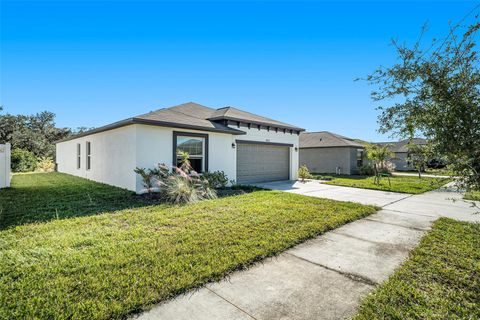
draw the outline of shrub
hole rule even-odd
[[[42,158],[38,158],[36,169],[37,171],[44,172],[50,172],[54,171],[55,167],[55,164],[52,158],[48,157],[40,157]]]
[[[383,161],[379,163],[378,164],[378,172],[380,173],[387,174],[392,173],[395,169],[395,164],[389,161]]]
[[[373,176],[375,174],[374,169],[371,165],[367,164],[365,164],[360,167],[359,168],[359,173],[360,175]]]
[[[154,185],[153,179],[156,173],[155,169],[153,169],[155,170],[136,167],[134,170],[135,173],[141,176],[142,180],[142,183],[144,187],[148,193],[151,193]]]
[[[197,174],[193,174],[189,175],[178,167],[175,172],[171,173],[168,177],[160,180],[161,187],[160,192],[163,194],[166,201],[174,204],[193,203],[201,200],[217,198],[217,194],[210,186],[207,180]]]
[[[298,175],[302,182],[305,182],[305,179],[311,178],[311,175],[306,165],[302,165],[298,170]]]
[[[11,164],[13,172],[28,172],[36,170],[37,160],[33,153],[27,150],[17,148],[12,151],[11,156]]]
[[[217,189],[225,189],[229,181],[224,171],[215,171],[213,172],[206,172],[202,174],[203,178],[207,180],[210,187]]]

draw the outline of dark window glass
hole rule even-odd
[[[86,169],[89,170],[90,170],[91,166],[91,146],[90,142],[86,142]]]
[[[77,144],[77,169],[80,169],[81,165],[81,145],[79,144]]]
[[[193,169],[198,173],[202,173],[204,170],[204,147],[205,139],[200,137],[181,136],[177,136],[176,144],[177,148],[177,152],[181,151],[183,152],[187,152],[189,156],[189,160]],[[178,166],[180,166],[182,158],[177,155],[177,162]]]

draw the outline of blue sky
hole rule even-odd
[[[427,21],[430,28],[426,38],[439,37],[447,34],[449,21],[458,21],[478,3],[465,1],[341,2],[273,2],[236,2],[82,1],[2,1],[0,7],[1,47],[0,68],[0,102],[8,113],[29,114],[47,110],[57,113],[57,125],[69,127],[95,127],[160,108],[191,101],[214,107],[233,106],[300,126],[310,131],[326,130],[371,141],[389,139],[377,133],[377,112],[370,98],[370,88],[365,82],[354,82],[355,78],[365,76],[380,65],[391,65],[395,60],[394,50],[389,44],[392,37],[412,44],[418,36],[422,25]]]

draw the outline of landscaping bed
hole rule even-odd
[[[363,301],[355,320],[386,319],[480,319],[480,224],[463,222],[442,218],[435,222],[431,231],[424,237],[419,245],[410,255],[409,259],[385,282]]]
[[[275,191],[259,191],[242,195],[202,201],[195,204],[178,206],[166,205],[144,205],[115,212],[16,226],[0,232],[0,318],[85,319],[100,319],[123,318],[146,309],[154,304],[211,281],[218,280],[235,270],[242,269],[259,260],[278,253],[303,241],[375,212],[376,207],[303,196]],[[49,177],[59,179],[74,189],[76,183],[88,183],[79,178],[56,174]],[[30,186],[24,186],[37,203],[41,203]],[[60,198],[48,197],[48,201],[64,202],[62,193],[57,193]],[[22,199],[25,208],[31,208],[31,204]],[[72,214],[81,215],[81,209],[76,209]],[[22,210],[18,203],[15,208],[20,214]],[[40,189],[45,198],[49,193]],[[110,206],[105,201],[102,208]]]
[[[408,176],[398,176],[382,177],[379,185],[374,183],[374,177],[357,175],[332,175],[312,174],[314,179],[325,180],[321,183],[332,185],[369,189],[380,190],[403,193],[417,194],[433,190],[439,188],[451,180],[447,178],[434,178],[422,177],[420,180],[418,177]]]

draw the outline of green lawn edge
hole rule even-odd
[[[402,264],[390,278],[364,299],[354,320],[389,319],[480,319],[480,236],[480,223],[461,222],[446,218],[441,218],[434,223],[431,231],[423,237],[418,247],[411,252],[407,261]]]

